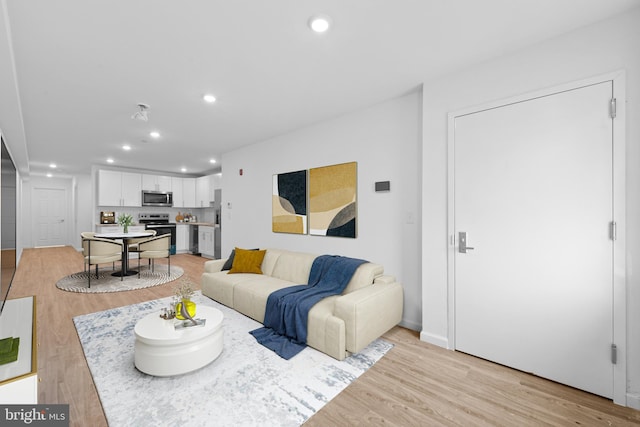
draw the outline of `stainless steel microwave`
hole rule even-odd
[[[166,192],[154,191],[142,190],[142,206],[173,207],[173,192]]]

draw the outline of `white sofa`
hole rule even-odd
[[[379,264],[365,263],[358,268],[342,294],[325,298],[312,307],[308,315],[308,345],[341,361],[350,354],[358,352],[401,321],[403,309],[403,289],[393,276],[383,275],[383,267]],[[261,267],[263,274],[248,274],[244,273],[230,274],[226,271],[221,271],[226,259],[207,261],[202,279],[202,293],[207,296],[261,323],[264,319],[267,299],[270,293],[282,288],[307,283],[313,262],[318,255],[275,249],[267,249]]]

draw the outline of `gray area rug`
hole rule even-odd
[[[210,364],[194,372],[172,377],[155,377],[139,372],[134,365],[134,327],[137,321],[150,313],[159,312],[171,302],[170,297],[76,317],[73,320],[108,422],[110,427],[133,426],[298,426],[303,423],[387,353],[394,346],[379,338],[362,351],[342,361],[338,361],[312,348],[307,348],[288,361],[257,343],[249,332],[263,325],[204,296],[198,291],[192,299],[197,304],[215,307],[223,312],[224,347],[220,356]]]
[[[85,271],[72,274],[61,279],[56,283],[56,287],[66,291],[86,293],[100,293],[126,291],[146,288],[160,285],[180,278],[185,273],[181,267],[172,265],[170,276],[166,264],[156,264],[153,273],[147,265],[141,265],[140,279],[137,275],[131,276],[127,276],[121,281],[119,276],[115,277],[110,274],[114,272],[111,267],[103,267],[98,269],[98,279],[96,279],[95,272],[95,267],[91,269],[91,288],[88,288],[88,272]],[[135,268],[137,271],[137,264]]]

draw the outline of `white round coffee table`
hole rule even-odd
[[[160,317],[160,311],[150,314],[138,321],[134,329],[136,339],[134,349],[134,359],[136,368],[145,373],[156,376],[169,376],[182,374],[196,370],[210,363],[218,357],[223,347],[223,330],[222,326],[223,316],[222,312],[215,308],[197,304],[195,318],[206,319],[205,325],[179,329],[176,330],[174,324],[183,322],[176,319],[166,320]]]

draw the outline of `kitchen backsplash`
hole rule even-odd
[[[134,222],[137,223],[139,213],[168,213],[171,222],[175,222],[175,218],[180,211],[181,214],[188,213],[196,217],[198,222],[202,222],[215,223],[215,210],[213,207],[207,208],[173,208],[151,207],[100,207],[95,216],[96,220],[96,223],[99,223],[101,211],[114,211],[116,214],[116,218],[122,213],[130,214],[134,217]]]

